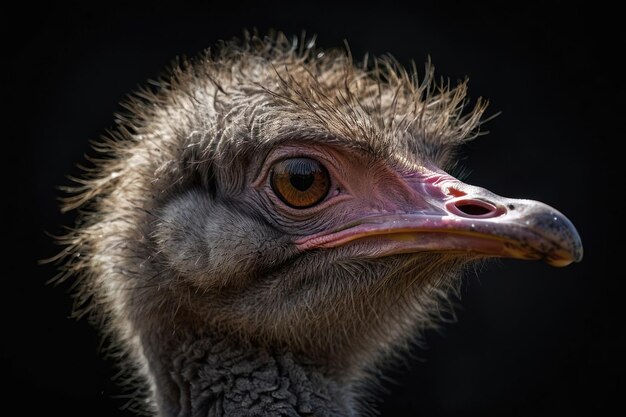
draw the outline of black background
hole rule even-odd
[[[613,12],[596,3],[579,6],[566,1],[539,6],[516,2],[486,3],[415,2],[409,7],[388,1],[373,6],[305,3],[234,5],[229,9],[208,3],[199,7],[178,2],[153,4],[145,8],[107,5],[30,6],[22,3],[20,14],[3,13],[3,129],[1,141],[4,163],[3,244],[9,245],[2,282],[2,347],[3,405],[17,407],[13,415],[129,416],[122,393],[111,380],[115,372],[111,360],[103,359],[101,340],[87,322],[70,319],[69,283],[56,287],[44,283],[56,274],[52,266],[35,263],[59,250],[43,232],[60,233],[62,224],[71,225],[73,216],[58,213],[56,186],[69,183],[65,175],[80,173],[76,166],[89,151],[89,142],[110,127],[119,101],[179,55],[191,56],[219,40],[241,35],[243,28],[280,29],[289,34],[317,33],[319,47],[341,46],[346,38],[354,55],[392,53],[401,63],[424,62],[430,54],[439,74],[455,80],[470,76],[470,94],[490,99],[490,113],[503,112],[487,126],[491,133],[466,146],[464,164],[470,174],[468,181],[502,195],[538,199],[562,210],[578,227],[585,246],[585,261],[560,270],[541,263],[506,260],[493,262],[477,276],[466,276],[457,322],[426,336],[428,347],[417,349],[405,366],[386,372],[381,406],[382,416],[549,415],[603,414],[625,394],[621,360],[625,332],[620,318],[622,294],[617,288],[621,272],[609,273],[609,263],[623,257],[623,244],[609,242],[623,230],[623,178],[616,173],[620,168],[613,141],[623,141],[624,114],[617,107],[624,74],[611,57],[624,53],[623,28],[613,26]]]

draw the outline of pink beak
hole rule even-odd
[[[468,185],[440,171],[430,171],[425,174],[412,173],[403,176],[409,200],[416,202],[413,208],[400,214],[360,213],[358,218],[338,228],[302,238],[295,243],[300,250],[332,248],[348,244],[355,241],[373,240],[374,244],[366,246],[371,257],[428,251],[461,253],[481,257],[505,257],[523,259],[542,259],[552,266],[564,266],[582,259],[583,252],[581,240],[573,224],[562,214],[555,209],[539,201],[503,198],[483,188]]]

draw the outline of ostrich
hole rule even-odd
[[[118,115],[114,132],[94,146],[100,154],[64,201],[63,211],[80,209],[78,223],[62,240],[61,277],[77,276],[76,311],[90,313],[121,352],[136,381],[146,387],[141,403],[143,412],[159,416],[352,416],[368,414],[367,394],[374,371],[406,350],[423,329],[434,326],[465,268],[490,257],[541,259],[554,266],[564,266],[582,258],[582,245],[574,226],[558,211],[538,201],[508,199],[460,181],[445,171],[454,168],[456,147],[476,136],[485,107],[483,100],[467,111],[465,83],[452,87],[434,82],[430,65],[421,79],[389,58],[375,58],[357,66],[348,52],[341,50],[320,51],[309,43],[277,36],[226,42],[190,62],[179,62],[164,76],[128,100],[126,115]]]

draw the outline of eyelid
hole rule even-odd
[[[287,159],[300,158],[307,158],[317,160],[328,171],[331,181],[331,188],[338,183],[342,185],[338,178],[342,175],[335,175],[342,172],[338,167],[339,167],[338,161],[325,153],[317,151],[313,148],[309,148],[309,152],[303,151],[300,149],[295,149],[283,153],[278,151],[272,152],[268,156],[263,162],[260,170],[255,180],[250,184],[256,188],[264,187],[267,183],[272,167],[276,164]]]

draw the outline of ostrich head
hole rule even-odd
[[[148,387],[152,410],[162,416],[221,415],[354,415],[360,407],[359,391],[370,370],[407,345],[422,328],[435,324],[447,292],[452,291],[463,268],[489,256],[540,259],[559,267],[582,258],[581,242],[572,224],[555,209],[535,201],[508,199],[464,183],[445,172],[454,165],[456,146],[476,136],[484,104],[465,111],[465,84],[453,88],[433,83],[430,69],[419,79],[386,57],[357,67],[345,51],[323,51],[279,37],[225,43],[190,63],[179,64],[152,89],[143,90],[128,102],[129,114],[118,117],[115,132],[95,146],[102,155],[66,200],[65,210],[81,207],[79,224],[64,240],[65,273],[79,276],[78,304],[99,317]]]

